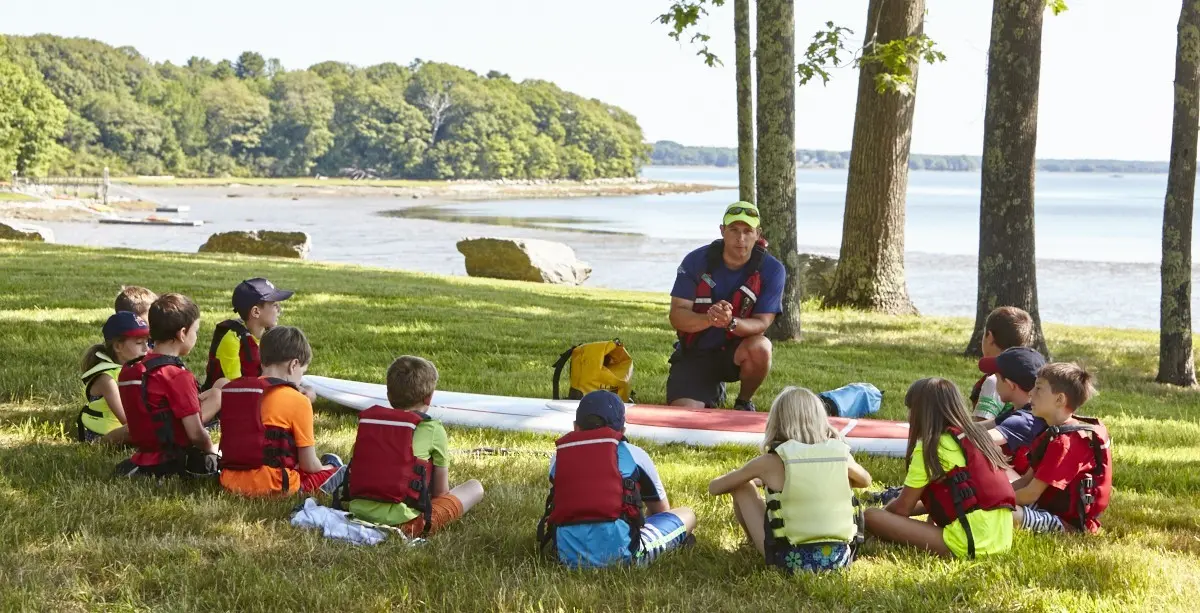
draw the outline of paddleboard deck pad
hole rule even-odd
[[[718,409],[690,409],[652,405],[630,404],[626,410],[626,435],[666,443],[677,442],[708,446],[724,444],[761,445],[768,414],[761,412],[746,412]],[[552,400],[440,391],[435,391],[429,412],[430,416],[446,424],[556,434],[563,434],[572,430],[577,400]],[[904,457],[909,433],[908,423],[870,419],[853,419],[830,417],[829,421],[843,436],[854,451],[877,455]],[[317,395],[342,406],[360,411],[377,405],[389,406],[385,385],[359,382],[312,375],[304,377],[304,382],[313,387]]]

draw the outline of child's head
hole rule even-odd
[[[419,357],[406,355],[399,357],[392,363],[387,372],[387,398],[394,409],[424,411],[431,401],[438,379],[438,371],[430,361]]]
[[[286,379],[295,383],[299,382],[305,373],[312,359],[312,349],[304,333],[298,328],[286,326],[277,326],[267,331],[261,340],[260,349],[260,358],[263,368],[279,369],[280,374],[286,374]]]
[[[1095,394],[1092,375],[1076,363],[1049,363],[1039,370],[1031,398],[1033,414],[1049,422],[1063,421],[1077,410]]]
[[[179,343],[179,355],[186,355],[196,344],[200,318],[199,308],[188,297],[181,294],[168,293],[156,299],[152,304],[149,311],[149,325],[150,337],[157,345],[174,342]]]
[[[817,444],[832,438],[840,438],[839,433],[830,426],[823,403],[818,396],[808,389],[799,387],[786,387],[773,401],[765,428],[763,449],[768,452],[773,450],[779,445],[791,440],[809,444]]]
[[[115,300],[114,307],[115,312],[131,312],[144,319],[147,318],[149,309],[152,303],[157,299],[157,295],[149,289],[138,286],[123,286],[121,291],[117,296]]]
[[[939,439],[951,426],[961,430],[996,467],[1007,467],[1003,456],[987,435],[971,417],[961,394],[952,382],[939,378],[927,378],[914,382],[906,393],[905,404],[909,412],[908,419],[910,424],[908,454],[910,460],[917,441],[921,442],[923,450],[922,455],[928,477],[933,481],[945,475],[938,456]]]
[[[148,324],[140,317],[130,312],[123,311],[110,316],[102,328],[104,343],[91,346],[84,354],[82,368],[86,372],[101,362],[101,358],[95,354],[101,352],[119,365],[143,356],[147,353],[147,341],[149,334]]]
[[[995,356],[1005,350],[1016,347],[1023,347],[1031,345],[1033,340],[1033,322],[1031,316],[1025,310],[1011,306],[1005,306],[994,309],[987,317],[984,325],[985,332],[982,345],[984,356]]]
[[[576,430],[592,430],[605,427],[621,432],[625,430],[625,405],[619,396],[609,390],[595,390],[584,395],[578,405],[574,424]]]
[[[232,307],[247,325],[253,322],[260,323],[267,329],[277,326],[279,316],[282,311],[282,307],[279,303],[291,297],[294,292],[290,290],[279,290],[271,282],[264,278],[254,278],[243,281],[235,289],[232,296]]]
[[[997,377],[997,392],[1003,402],[1011,403],[1019,407],[1028,403],[1029,395],[1033,388],[1039,371],[1045,364],[1045,358],[1034,349],[1026,347],[1015,347],[1001,352],[995,359],[995,365]]]

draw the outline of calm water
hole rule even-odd
[[[450,205],[457,213],[515,217],[575,217],[578,228],[636,233],[640,237],[379,217],[378,212],[420,202],[393,198],[226,198],[227,189],[142,189],[139,194],[164,203],[192,206],[190,216],[208,222],[201,228],[157,228],[86,223],[50,223],[62,243],[194,252],[212,232],[260,228],[308,231],[313,237],[312,259],[448,274],[466,274],[462,257],[455,249],[456,241],[469,235],[543,238],[567,243],[595,269],[588,285],[667,292],[683,254],[715,237],[722,208],[737,197],[735,169],[681,168],[647,168],[649,178],[725,185],[731,188],[702,194],[465,203]],[[1039,294],[1044,320],[1087,325],[1158,328],[1158,267],[1165,175],[1101,175],[1044,173],[1038,176],[1037,235]],[[978,229],[978,173],[911,173],[906,224],[908,285],[914,302],[925,314],[974,315]],[[800,245],[803,251],[835,255],[840,242],[846,172],[833,170],[802,170],[797,173]]]

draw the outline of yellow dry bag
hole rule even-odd
[[[633,359],[618,338],[611,341],[592,342],[574,346],[563,353],[554,365],[553,386],[553,399],[560,399],[560,378],[565,365],[570,364],[570,385],[568,399],[580,399],[588,392],[602,389],[614,392],[625,402],[630,402],[634,395],[630,388],[633,374]]]

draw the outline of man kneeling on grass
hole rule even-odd
[[[279,326],[266,331],[261,340],[261,376],[247,376],[230,381],[222,390],[221,484],[227,490],[246,495],[292,494],[299,491],[332,493],[341,482],[345,470],[339,457],[329,453],[319,459],[315,447],[313,407],[299,386],[312,358],[312,349],[303,332],[299,328]]]

